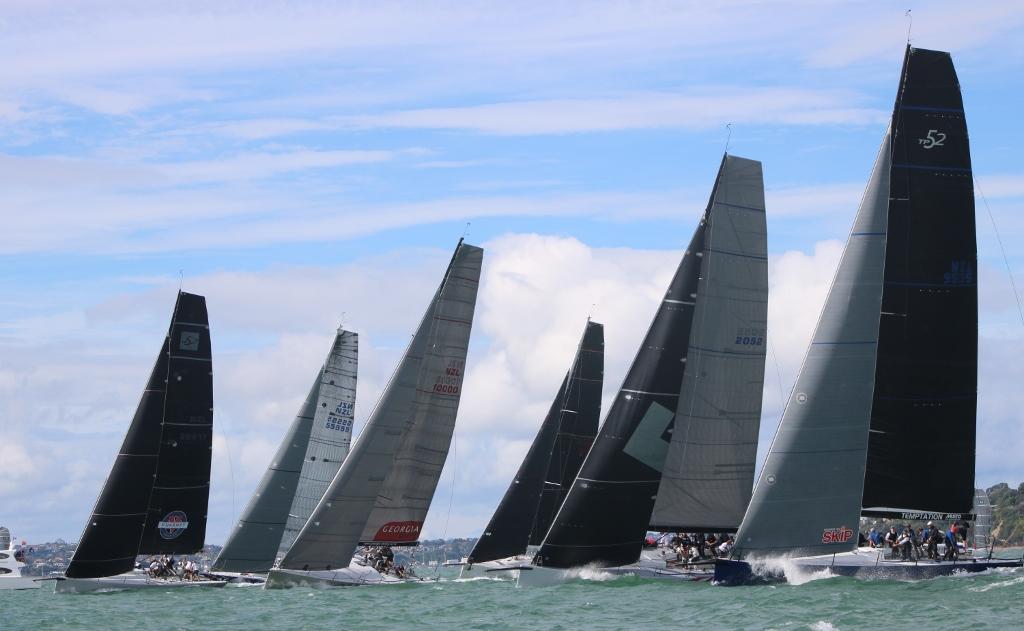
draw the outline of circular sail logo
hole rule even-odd
[[[186,514],[182,511],[172,511],[165,516],[157,525],[159,534],[163,539],[170,540],[177,538],[186,530],[189,525]]]

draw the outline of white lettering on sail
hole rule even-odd
[[[925,149],[931,149],[938,146],[943,146],[947,135],[934,129],[930,129],[927,134],[926,137],[918,139],[919,144]]]

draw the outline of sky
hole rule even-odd
[[[880,2],[727,0],[722,2],[168,2],[0,0],[0,459],[0,522],[30,541],[77,540],[120,444],[166,330],[178,287],[207,296],[214,352],[215,438],[208,543],[223,543],[317,373],[340,323],[360,333],[357,432],[390,375],[460,236],[486,250],[456,438],[423,533],[426,537],[478,535],[510,481],[567,370],[588,314],[606,326],[605,402],[614,395],[707,201],[723,151],[763,161],[769,234],[769,340],[759,458],[763,458],[817,318],[892,108],[908,29],[913,45],[951,51],[960,79],[970,131],[977,206],[980,313],[977,483],[1024,482],[1023,318],[1013,288],[1024,289],[1024,132],[1018,113],[1024,98],[1024,5],[1018,2]]]

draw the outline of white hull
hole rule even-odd
[[[265,585],[266,589],[301,587],[325,588],[373,585],[400,584],[410,582],[424,582],[424,579],[414,577],[400,578],[389,575],[383,575],[371,567],[352,562],[349,567],[338,570],[323,570],[309,571],[286,569],[273,569],[268,573]]]
[[[472,564],[463,564],[460,573],[459,579],[478,578],[505,579],[515,579],[515,570],[523,566],[529,565],[532,557],[527,555],[518,555],[518,556]]]
[[[11,590],[38,589],[40,586],[39,582],[29,577],[6,575],[0,575],[0,590]]]
[[[206,577],[215,580],[221,580],[234,585],[261,585],[265,583],[267,579],[266,574],[241,573],[237,572],[217,571],[212,571],[202,574]]]
[[[56,580],[55,593],[92,593],[134,590],[158,590],[211,587],[223,587],[227,581],[202,580],[198,581],[186,581],[175,579],[152,578],[135,574],[123,574],[118,576],[98,578],[62,578]]]

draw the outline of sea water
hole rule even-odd
[[[456,573],[446,568],[434,583],[321,589],[264,590],[260,587],[228,586],[221,589],[195,589],[84,594],[53,594],[51,582],[38,591],[0,591],[0,629],[5,631],[50,629],[183,630],[240,629],[245,630],[276,629],[301,630],[383,628],[394,629],[814,629],[1015,629],[1024,627],[1024,570],[1002,570],[913,582],[865,581],[841,577],[811,579],[799,585],[720,587],[705,583],[664,581],[612,576],[599,572],[586,573],[564,584],[541,588],[518,588],[508,580],[481,579],[459,580]]]

